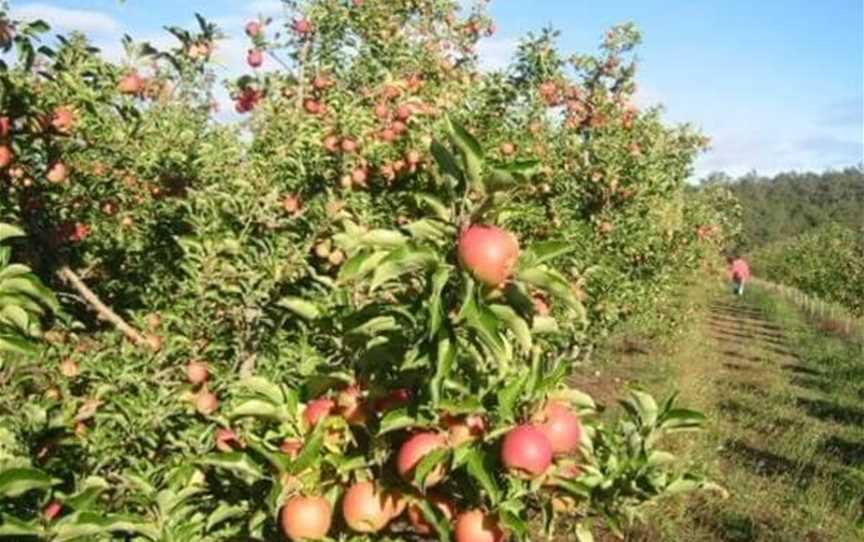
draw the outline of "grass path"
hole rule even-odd
[[[714,541],[839,542],[864,541],[864,349],[841,338],[820,333],[795,307],[763,291],[751,291],[742,298],[734,298],[719,288],[702,295],[689,330],[669,351],[610,357],[601,379],[639,385],[660,396],[676,388],[682,391],[682,403],[701,409],[710,419],[707,430],[697,438],[681,439],[676,448],[708,476],[731,493],[725,500],[719,495],[700,495],[664,503],[650,513],[651,523],[627,536],[631,541]]]

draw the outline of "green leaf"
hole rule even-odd
[[[673,409],[666,412],[660,425],[660,428],[667,431],[676,431],[697,430],[703,427],[706,420],[705,415],[697,411],[686,409]]]
[[[245,417],[262,418],[276,420],[283,420],[287,418],[286,413],[283,409],[270,402],[261,400],[249,400],[242,403],[236,407],[230,412],[229,417],[233,419]]]
[[[285,395],[280,387],[263,377],[253,377],[246,378],[242,381],[242,385],[246,390],[266,398],[274,404],[279,405],[285,403],[286,399]]]
[[[528,526],[526,522],[521,519],[518,515],[508,510],[503,510],[499,515],[502,524],[507,531],[514,533],[517,539],[524,539],[528,532]]]
[[[0,538],[7,537],[35,537],[41,540],[44,535],[44,529],[39,525],[38,520],[25,521],[10,515],[0,514]]]
[[[481,146],[473,136],[459,124],[448,118],[447,122],[450,135],[452,141],[459,151],[462,157],[469,180],[473,188],[477,191],[482,193],[484,190],[482,179],[483,159],[483,152]]]
[[[573,251],[578,247],[573,241],[552,241],[536,242],[522,252],[520,266],[529,267],[533,267]]]
[[[0,242],[3,242],[11,238],[24,237],[26,234],[23,229],[17,226],[11,224],[5,223],[0,223]]]
[[[0,471],[0,495],[11,498],[19,496],[29,491],[38,489],[45,490],[55,485],[59,482],[47,474],[39,470],[31,468],[14,468]]]
[[[456,353],[452,336],[447,332],[442,330],[439,334],[437,344],[435,373],[430,382],[430,391],[433,405],[438,405],[441,397],[441,389],[444,382],[449,376],[455,361]]]
[[[431,338],[437,334],[441,326],[444,316],[442,305],[442,293],[452,273],[452,268],[448,266],[443,266],[438,268],[432,276],[431,283],[431,291],[428,303],[429,314],[428,337]]]
[[[299,473],[311,466],[320,455],[323,447],[326,431],[327,419],[317,424],[312,433],[307,439],[304,446],[294,462],[290,465],[289,472],[293,474]]]
[[[39,352],[39,348],[32,342],[23,337],[12,335],[0,335],[0,351],[10,352],[27,356],[34,356]]]
[[[395,316],[383,315],[371,318],[365,322],[348,330],[346,334],[357,335],[375,336],[386,331],[392,331],[400,329]]]
[[[576,528],[575,533],[577,542],[594,542],[594,538],[590,526],[585,523],[579,523]]]
[[[492,473],[495,472],[494,462],[491,456],[478,448],[475,448],[467,454],[466,468],[468,473],[476,480],[485,491],[493,504],[497,504],[500,498],[500,490]]]
[[[436,467],[444,463],[449,459],[451,451],[447,448],[437,448],[424,456],[417,465],[414,470],[414,482],[424,492],[426,488],[426,480]]]
[[[253,461],[248,455],[242,452],[221,452],[205,456],[198,461],[199,464],[211,466],[223,469],[235,473],[242,479],[251,485],[251,484],[260,480],[265,476],[259,465]]]
[[[380,421],[378,435],[380,435],[410,427],[413,427],[417,425],[417,420],[413,417],[409,415],[407,409],[403,407],[387,412]]]
[[[587,313],[582,303],[578,300],[572,287],[562,275],[558,272],[541,265],[536,267],[520,270],[517,274],[517,279],[536,287],[546,291],[556,298],[562,301],[572,310],[576,312],[578,320],[583,323],[587,321]]]
[[[421,247],[417,248],[408,246],[404,246],[390,253],[380,264],[375,271],[370,286],[370,290],[374,290],[389,281],[406,274],[435,267],[439,261],[439,257],[433,250]]]
[[[450,223],[452,219],[452,214],[450,209],[439,199],[429,194],[420,193],[415,195],[418,204],[424,204],[430,208],[437,218],[446,223]],[[445,150],[445,152],[450,152]]]
[[[55,529],[55,536],[51,541],[56,542],[63,542],[84,537],[91,541],[97,536],[112,533],[123,533],[138,534],[153,540],[161,539],[159,530],[151,524],[135,516],[119,515],[104,515],[91,512],[81,512],[63,519],[63,523],[58,525]]]
[[[427,522],[434,527],[437,533],[439,542],[451,542],[452,532],[449,520],[427,499],[416,499],[415,504],[421,511]]]
[[[457,182],[462,179],[462,172],[460,167],[458,166],[455,158],[449,150],[437,141],[433,141],[430,146],[430,151],[444,174],[450,176]],[[445,209],[442,203],[438,207],[439,211],[443,211]],[[449,219],[449,213],[448,211],[445,220]]]
[[[219,524],[228,520],[242,517],[248,513],[248,508],[243,505],[232,505],[222,501],[217,508],[211,513],[207,520],[205,528],[206,531],[210,531]]]
[[[288,296],[276,301],[276,305],[280,307],[285,308],[297,315],[307,320],[314,320],[320,317],[322,313],[319,307],[313,303],[298,297]]]
[[[502,388],[497,392],[498,400],[498,411],[502,420],[509,421],[513,420],[515,416],[515,409],[526,381],[525,375],[521,375],[517,378],[513,378]]]
[[[655,401],[649,394],[635,390],[631,390],[628,397],[620,402],[631,417],[643,427],[649,428],[653,428],[657,422],[658,407]]]
[[[531,331],[526,321],[520,316],[509,306],[497,304],[489,305],[490,310],[509,328],[516,338],[525,353],[532,349],[532,340]]]

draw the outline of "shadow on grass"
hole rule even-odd
[[[806,375],[818,377],[824,376],[822,372],[817,370],[796,364],[787,363],[780,367],[785,371],[790,372],[801,375]]]
[[[787,477],[800,487],[808,487],[818,472],[812,464],[797,462],[785,457],[766,450],[762,450],[754,447],[741,440],[727,440],[722,454],[729,459],[746,468],[757,475],[770,478]]]
[[[841,406],[829,401],[818,399],[814,399],[799,397],[797,401],[798,406],[806,411],[808,415],[826,421],[831,421],[842,424],[851,425],[864,425],[864,410],[858,408]]]
[[[768,361],[768,358],[761,356],[747,356],[743,355],[740,351],[730,350],[725,350],[721,352],[724,356],[734,358],[754,363],[762,363]]]
[[[837,436],[833,435],[823,441],[819,448],[824,452],[833,455],[844,464],[851,467],[861,468],[864,467],[864,443],[858,442],[853,442]]]

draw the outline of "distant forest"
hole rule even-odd
[[[795,237],[832,222],[860,231],[864,228],[864,166],[830,171],[819,173],[782,173],[772,177],[764,177],[751,174],[735,179],[723,174],[714,174],[703,180],[703,185],[719,183],[728,187],[737,197],[743,207],[743,230],[739,250],[748,251],[772,243]]]

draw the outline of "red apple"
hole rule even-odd
[[[419,464],[424,457],[436,449],[445,448],[447,444],[445,437],[440,433],[428,432],[424,433],[418,433],[409,438],[400,448],[397,458],[397,471],[403,479],[413,483],[415,467]],[[441,482],[445,474],[445,468],[443,464],[439,464],[426,476],[425,487],[431,487]]]
[[[335,408],[336,404],[332,399],[326,398],[321,398],[310,401],[307,405],[303,414],[304,420],[309,428],[313,428],[321,421],[330,415]]]
[[[547,437],[534,426],[530,425],[521,425],[509,431],[506,435],[502,444],[501,453],[502,462],[509,470],[532,476],[539,476],[546,472],[551,464],[553,455],[552,447]]]
[[[484,284],[495,287],[499,286],[507,280],[515,269],[519,255],[519,247],[518,242],[512,234],[494,226],[487,226],[475,225],[468,228],[461,236],[458,243],[458,255],[461,265],[470,271],[475,278]]]
[[[455,523],[454,532],[456,542],[503,542],[506,538],[506,534],[500,527],[495,519],[481,510],[475,509],[460,514]]]
[[[569,454],[578,451],[582,439],[583,429],[578,416],[563,403],[552,401],[547,403],[545,407],[538,417],[540,423],[536,426],[539,431],[544,434],[550,443],[554,454]]]
[[[280,522],[285,535],[293,542],[308,542],[325,538],[330,529],[332,523],[333,509],[329,501],[321,496],[298,496],[291,497],[286,503],[280,512]]]

